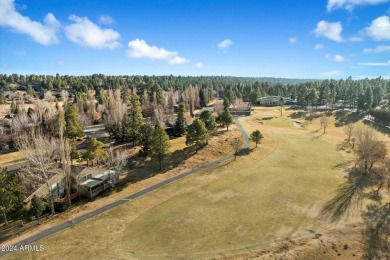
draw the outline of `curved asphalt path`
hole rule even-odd
[[[233,159],[235,155],[231,155],[203,165],[190,171],[183,173],[147,188],[134,194],[120,200],[114,202],[103,207],[76,218],[43,231],[26,239],[15,244],[10,248],[19,248],[25,245],[30,245],[35,242],[41,239],[54,234],[58,232],[71,227],[76,224],[105,212],[116,207],[141,196],[177,181],[190,175],[200,171],[217,165],[223,162]],[[234,118],[235,123],[242,134],[244,139],[244,145],[241,151],[247,150],[249,147],[249,140],[248,135],[239,122],[238,118]],[[11,252],[6,252],[0,251],[0,257],[1,257]]]

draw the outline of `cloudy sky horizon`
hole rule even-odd
[[[109,75],[216,75],[262,77],[307,78],[345,78],[351,75],[354,79],[380,77],[390,78],[390,0],[329,0],[307,1],[303,0],[273,1],[224,1],[218,0],[204,1],[188,0],[184,1],[174,0],[97,1],[55,0],[49,2],[42,0],[0,0],[0,73],[82,75],[101,73]]]

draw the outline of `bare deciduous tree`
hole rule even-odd
[[[106,109],[105,113],[106,115],[104,119],[107,126],[109,126],[118,125],[122,123],[125,115],[127,111],[127,107],[125,103],[122,101],[121,94],[119,89],[118,89],[114,91],[112,90],[108,90],[108,106]]]
[[[11,129],[13,133],[19,133],[28,131],[29,129],[30,124],[29,123],[29,119],[26,113],[20,113],[12,119],[11,124]]]
[[[346,134],[348,139],[347,140],[348,144],[351,140],[352,135],[353,136],[355,129],[355,125],[354,123],[350,123],[348,124],[344,127],[344,131]]]
[[[108,150],[109,155],[109,159],[108,159],[106,164],[109,169],[110,170],[114,171],[114,173],[110,175],[110,181],[112,188],[119,180],[120,172],[126,164],[126,158],[123,150],[116,150],[111,146]]]
[[[356,164],[360,166],[363,170],[364,174],[367,174],[371,170],[375,163],[385,158],[387,152],[385,143],[383,141],[379,141],[374,130],[370,127],[366,127],[360,126],[356,128],[355,134],[356,144],[356,149],[354,150],[356,158]]]
[[[62,90],[61,93],[61,97],[63,101],[64,106],[66,106],[67,102],[69,98],[69,92],[65,90]]]
[[[217,100],[214,104],[213,106],[214,110],[214,111],[218,116],[222,114],[224,110],[224,106],[222,102],[220,102]]]
[[[321,127],[321,129],[322,127],[325,135],[326,132],[326,128],[328,127],[329,123],[329,118],[324,114],[320,117]]]
[[[71,180],[72,180],[71,175],[71,167],[72,163],[71,152],[71,145],[68,139],[64,137],[64,127],[61,122],[60,124],[59,131],[59,152],[63,169],[64,169],[65,177],[65,188],[67,201],[70,206],[71,202],[71,197],[70,199],[72,185]]]
[[[30,166],[23,169],[21,173],[22,178],[30,185],[36,189],[45,184],[49,192],[48,198],[51,208],[51,213],[55,215],[54,202],[54,197],[50,180],[55,175],[49,171],[53,166],[53,161],[59,159],[58,153],[59,147],[59,139],[54,138],[43,135],[40,131],[32,131],[34,132],[20,134],[15,141],[17,148],[22,152],[24,156],[29,162]]]
[[[50,103],[51,101],[52,103],[55,99],[55,98],[52,93],[51,91],[46,91],[44,94],[44,100]]]

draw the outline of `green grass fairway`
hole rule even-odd
[[[333,145],[315,137],[307,131],[293,127],[289,118],[273,119],[263,124],[252,121],[251,117],[241,118],[249,133],[258,128],[264,133],[264,140],[254,152],[222,167],[191,176],[80,224],[37,242],[45,246],[45,251],[30,254],[24,253],[10,254],[8,258],[46,257],[48,259],[58,259],[62,257],[69,259],[128,259],[133,257],[140,259],[162,259],[167,258],[186,259],[219,256],[268,247],[276,241],[288,238],[292,239],[308,234],[308,230],[321,233],[326,229],[328,224],[317,217],[322,205],[335,194],[333,192],[343,180],[343,174],[337,166],[344,161]]]

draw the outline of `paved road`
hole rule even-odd
[[[174,182],[195,173],[200,171],[217,165],[223,162],[233,159],[234,155],[228,156],[203,165],[190,171],[181,174],[161,182],[136,193],[120,200],[114,202],[103,207],[76,218],[43,231],[13,245],[11,248],[18,247],[26,245],[30,245],[41,239],[54,234],[58,232],[71,227],[74,225],[114,208],[127,202],[135,199],[141,196],[158,189]],[[239,122],[237,117],[235,118],[235,122],[238,128],[241,132],[243,136],[244,140],[244,147],[240,150],[247,150],[249,147],[249,139],[247,134]],[[9,253],[0,251],[0,257],[1,257]]]

